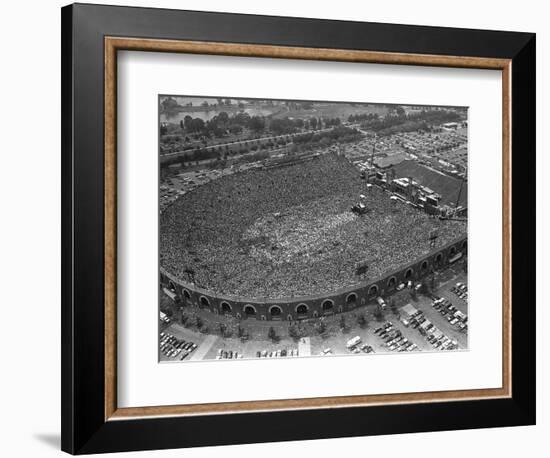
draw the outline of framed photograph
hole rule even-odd
[[[77,4],[62,8],[62,449],[77,454],[535,424],[535,34]]]

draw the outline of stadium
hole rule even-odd
[[[435,218],[391,196],[387,191],[362,179],[358,170],[343,156],[328,153],[301,157],[222,177],[197,187],[183,195],[160,214],[160,267],[161,286],[171,290],[184,304],[207,309],[214,313],[264,320],[292,320],[310,318],[349,310],[368,303],[395,290],[401,283],[417,280],[457,259],[467,251],[465,222]],[[363,212],[352,211],[360,203]]]

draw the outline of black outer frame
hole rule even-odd
[[[62,372],[62,450],[74,454],[295,440],[536,424],[535,399],[535,235],[535,34],[525,33],[339,21],[80,4],[62,7]],[[104,40],[105,36],[190,40],[323,48],[512,59],[512,336],[512,398],[506,399],[408,404],[326,409],[105,421],[104,408]]]

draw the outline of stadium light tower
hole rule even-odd
[[[430,229],[429,237],[430,247],[435,247],[438,236],[438,230],[436,229],[432,229],[431,231]]]
[[[462,179],[460,187],[455,206],[455,210],[458,208],[462,191],[464,182],[465,180],[465,173]]]
[[[374,140],[371,155],[370,161],[369,172],[367,176],[367,184],[370,183],[370,175],[373,168],[373,163],[375,151],[376,142],[377,136],[375,132],[374,136]]]

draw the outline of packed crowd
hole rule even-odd
[[[160,229],[161,265],[179,278],[222,295],[271,298],[299,296],[332,291],[371,278],[376,278],[386,272],[408,263],[431,250],[428,238],[433,228],[438,230],[437,246],[441,246],[462,235],[466,230],[463,221],[442,221],[401,203],[394,203],[385,192],[376,187],[367,188],[356,169],[346,158],[329,153],[304,162],[267,169],[256,169],[220,178],[188,192],[161,214]],[[359,216],[351,213],[350,208],[359,201],[361,193],[368,210],[366,214]],[[366,263],[368,267],[360,277],[356,273],[356,263]]]

